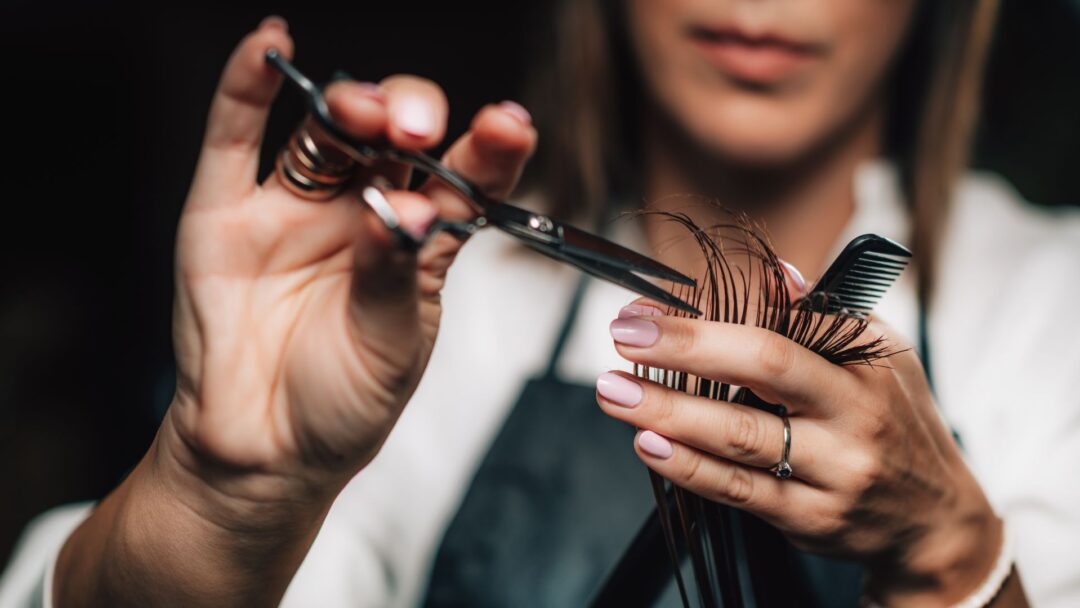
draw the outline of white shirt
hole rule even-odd
[[[1080,344],[1080,214],[1073,210],[1052,212],[1028,206],[1006,183],[989,175],[971,175],[959,185],[940,260],[940,275],[928,324],[935,386],[942,413],[962,438],[968,461],[997,512],[1008,521],[1024,586],[1035,606],[1080,606],[1080,488],[1073,471],[1080,463]],[[578,273],[532,253],[492,230],[475,236],[452,269],[444,293],[445,313],[441,333],[424,380],[380,453],[342,492],[284,598],[283,606],[412,606],[421,601],[433,557],[474,473],[527,379],[543,371]],[[90,509],[83,504],[47,513],[30,524],[0,584],[0,607],[49,604],[49,570],[61,545]],[[633,295],[610,284],[592,281],[559,367],[562,377],[590,385],[603,370],[629,368],[616,353],[606,327]],[[872,163],[860,171],[855,182],[857,209],[836,249],[858,234],[874,232],[905,243],[910,228],[891,167]],[[906,273],[878,306],[875,313],[913,345],[918,331],[913,273]]]

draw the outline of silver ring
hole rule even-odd
[[[768,470],[775,474],[778,479],[787,479],[791,478],[793,474],[793,470],[789,462],[791,443],[791,430],[789,420],[786,415],[780,415],[784,426],[783,433],[784,445],[781,460]]]

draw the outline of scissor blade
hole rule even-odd
[[[600,237],[568,225],[562,225],[563,250],[575,256],[588,259],[634,272],[667,280],[689,286],[697,285],[694,280],[671,268],[652,259]]]
[[[620,286],[664,304],[697,316],[702,315],[701,311],[658,286],[620,267],[613,266],[591,259],[581,259],[572,254],[537,243],[522,241],[527,245],[540,253],[574,266],[587,273]]]

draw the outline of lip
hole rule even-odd
[[[793,40],[772,33],[753,34],[731,27],[706,28],[702,27],[693,27],[688,30],[689,38],[708,60],[733,79],[754,85],[763,86],[776,84],[797,74],[822,57],[824,50],[821,45]]]

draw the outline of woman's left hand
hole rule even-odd
[[[621,372],[605,373],[598,380],[598,402],[605,413],[640,428],[634,447],[647,466],[676,484],[706,498],[747,510],[773,524],[804,550],[861,561],[870,569],[870,592],[886,605],[955,603],[976,589],[992,568],[1002,541],[1002,527],[937,410],[916,353],[888,337],[896,353],[876,365],[837,366],[785,337],[763,328],[664,316],[640,304],[624,308],[610,329],[620,355],[632,362],[750,388],[764,400],[786,406],[791,429],[791,479],[780,479],[768,470],[782,458],[783,423],[780,417],[750,407],[689,395]],[[889,330],[875,321],[866,335],[889,335]]]

